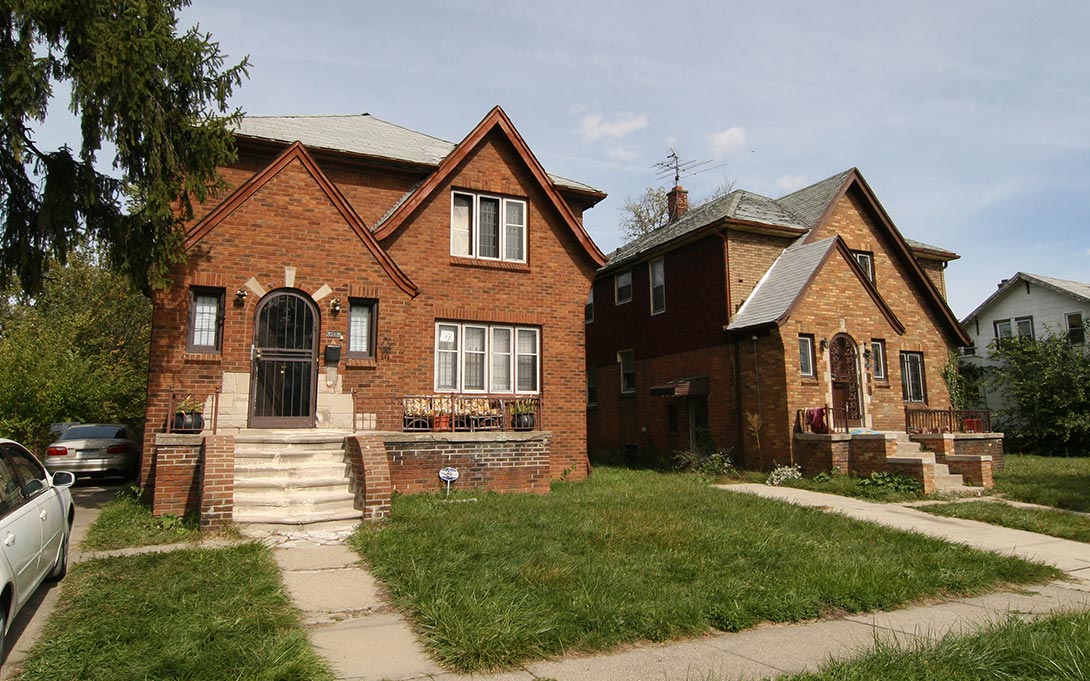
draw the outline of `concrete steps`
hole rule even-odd
[[[912,441],[908,434],[897,433],[897,458],[913,459],[922,462],[926,465],[933,466],[936,491],[942,493],[946,493],[950,490],[961,489],[971,490],[975,488],[965,486],[963,476],[959,474],[951,474],[948,465],[937,463],[934,453],[924,449],[920,443]]]
[[[358,521],[363,514],[355,506],[355,495],[351,489],[343,448],[345,433],[337,431],[280,431],[270,430],[241,433],[236,437],[233,520],[237,523],[270,526],[301,526]]]

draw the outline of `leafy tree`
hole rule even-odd
[[[990,379],[1002,390],[1008,406],[997,414],[1000,426],[1011,438],[1013,446],[1019,450],[1043,454],[1084,455],[1090,453],[1090,357],[1085,346],[1070,343],[1064,335],[1054,335],[1046,338],[1035,340],[1023,337],[1005,339],[991,346],[991,357],[999,362],[992,370]]]
[[[107,262],[143,288],[161,283],[169,265],[181,258],[182,222],[192,216],[192,198],[201,201],[224,185],[215,168],[233,160],[234,149],[229,127],[242,114],[237,109],[228,115],[228,99],[247,74],[248,59],[226,69],[217,43],[196,27],[178,35],[176,13],[191,0],[4,0],[0,5],[0,191],[0,284],[17,277],[26,292],[39,291],[50,263],[64,264],[71,252],[89,236],[103,246]],[[75,151],[66,144],[55,149],[40,148],[34,129],[46,121],[55,86],[65,84],[70,91],[68,109],[79,119],[80,137]],[[112,166],[119,178],[100,172],[94,165],[105,142],[112,146]]]
[[[11,289],[0,306],[0,433],[41,451],[53,438],[49,431],[50,423],[71,421],[92,422],[123,422],[141,431],[144,410],[151,314],[150,302],[126,278],[95,264],[85,248],[73,254],[67,267],[52,266],[39,295],[33,297]]]
[[[639,237],[665,224],[668,220],[668,202],[667,191],[660,187],[649,187],[638,197],[628,197],[620,210],[622,214],[620,225],[622,239],[627,242]],[[726,178],[713,192],[693,206],[698,206],[723,197],[733,191],[735,182]]]

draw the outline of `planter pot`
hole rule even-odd
[[[535,426],[535,413],[517,413],[512,415],[512,425],[515,430],[532,430]]]
[[[172,431],[176,433],[189,434],[200,433],[203,429],[203,414],[199,412],[179,412],[174,415],[174,419]]]
[[[440,414],[433,417],[433,430],[438,431],[447,431],[451,430],[451,414]]]

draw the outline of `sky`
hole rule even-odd
[[[253,115],[367,113],[457,143],[497,104],[503,107],[548,172],[592,184],[610,196],[585,214],[585,227],[606,254],[621,244],[618,226],[624,202],[661,183],[654,166],[673,148],[682,161],[706,162],[707,172],[681,178],[694,204],[724,182],[774,198],[854,166],[860,170],[903,235],[960,253],[947,270],[948,300],[961,319],[1016,270],[1090,282],[1090,4],[1084,0],[856,2],[843,0],[694,2],[481,0],[370,2],[251,0],[195,0],[182,14],[182,24],[210,32],[231,61],[250,55],[250,78],[237,90],[232,104]]]

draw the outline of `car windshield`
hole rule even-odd
[[[115,425],[89,425],[85,426],[74,426],[65,431],[59,440],[92,439],[104,439],[115,438],[126,439],[125,429]]]

